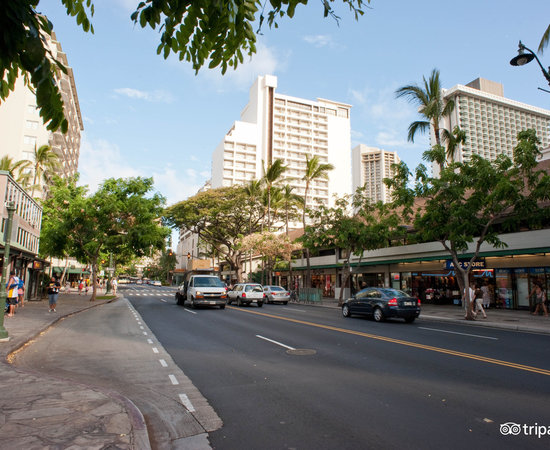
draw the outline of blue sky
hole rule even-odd
[[[394,96],[395,89],[407,84],[418,83],[435,68],[439,68],[444,88],[467,83],[479,77],[503,83],[505,97],[550,110],[550,94],[540,91],[537,87],[549,88],[536,62],[523,67],[511,67],[509,61],[516,53],[518,41],[535,50],[550,20],[550,2],[546,0],[523,2],[504,0],[465,0],[458,2],[435,0],[374,0],[357,23],[345,6],[335,3],[341,23],[322,17],[321,2],[311,0],[308,6],[298,6],[295,17],[280,20],[278,29],[265,28],[257,43],[258,53],[236,71],[222,76],[219,70],[202,69],[196,76],[189,64],[172,57],[166,60],[156,54],[159,32],[134,26],[129,18],[139,0],[95,0],[94,34],[84,33],[66,13],[60,0],[41,0],[38,9],[49,17],[74,72],[84,126],[79,167],[82,182],[93,190],[107,177],[154,176],[156,189],[172,204],[194,194],[210,176],[212,153],[248,101],[248,90],[258,75],[273,74],[279,78],[277,92],[307,99],[324,98],[351,104],[352,147],[360,143],[397,152],[411,169],[420,163],[422,153],[428,146],[427,136],[410,143],[406,141],[408,125],[418,118],[415,107]],[[549,46],[541,59],[545,66],[550,64]]]

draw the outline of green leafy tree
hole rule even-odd
[[[306,155],[306,168],[305,173],[302,179],[305,183],[305,187],[303,199],[303,204],[302,221],[304,232],[306,228],[306,222],[307,204],[309,189],[313,181],[320,179],[329,179],[328,172],[334,169],[334,165],[327,163],[321,163],[318,156],[314,156],[310,159],[308,155]],[[309,249],[306,245],[305,254],[306,252],[306,262],[307,266],[306,277],[304,281],[304,287],[311,287],[311,279],[310,256]]]
[[[93,195],[87,196],[87,188],[76,186],[76,179],[64,180],[56,177],[48,198],[44,203],[44,215],[41,242],[42,251],[52,256],[61,256],[66,253],[91,266],[93,279],[92,301],[96,296],[97,271],[101,260],[107,258],[109,253],[113,254],[131,252],[138,257],[147,254],[153,249],[162,249],[170,231],[158,222],[164,203],[164,198],[158,194],[150,195],[154,184],[151,178],[107,179]]]
[[[351,276],[351,262],[353,255],[359,256],[358,263],[360,265],[364,251],[377,249],[386,246],[402,232],[399,226],[398,216],[390,210],[388,206],[381,203],[373,204],[368,197],[364,188],[359,188],[352,197],[348,195],[337,199],[333,208],[322,205],[312,214],[313,223],[306,228],[302,239],[306,248],[333,248],[344,251],[345,257],[343,268],[342,288],[347,287]],[[339,299],[339,305],[342,305],[344,289],[341,289]]]
[[[269,231],[272,223],[271,208],[272,198],[274,195],[273,189],[275,184],[280,180],[287,168],[280,159],[276,159],[273,163],[268,166],[267,169],[264,166],[264,174],[263,178],[266,188],[267,210],[267,227]]]
[[[277,28],[277,20],[285,16],[292,18],[299,4],[307,4],[309,0],[270,0],[267,11],[266,3],[256,0],[144,0],[136,3],[136,10],[131,16],[132,21],[142,27],[158,28],[161,33],[160,42],[156,52],[166,58],[173,53],[191,63],[196,72],[207,63],[209,68],[220,67],[223,74],[230,67],[235,68],[244,61],[244,54],[253,55],[256,51],[256,34],[261,32],[262,23],[266,20],[269,26]],[[38,11],[40,0],[10,0],[1,2],[0,11],[0,44],[0,100],[5,100],[14,89],[17,78],[23,75],[26,85],[36,90],[38,110],[48,129],[53,131],[59,128],[65,133],[68,128],[68,122],[64,116],[62,97],[56,82],[56,71],[68,72],[61,61],[55,59],[45,43],[43,36],[52,36],[53,24]],[[61,0],[69,15],[73,17],[84,32],[94,31],[90,19],[95,13],[93,0]],[[363,12],[362,8],[371,0],[340,0],[343,4],[348,6],[357,19]],[[322,0],[323,15],[338,19],[332,8],[333,0]]]
[[[536,168],[539,142],[533,129],[519,132],[513,159],[501,154],[492,162],[473,154],[470,161],[462,163],[456,162],[443,169],[438,178],[428,177],[426,168],[422,165],[417,168],[415,184],[409,185],[410,170],[402,162],[394,179],[384,181],[393,189],[395,206],[402,208],[405,223],[412,224],[415,231],[423,242],[440,242],[453,261],[463,298],[469,283],[472,263],[478,259],[482,244],[487,243],[497,248],[507,247],[501,234],[517,230],[521,226],[536,227],[548,217],[548,208],[539,208],[539,202],[550,199],[550,176]],[[437,157],[437,147],[425,155],[430,162]],[[473,319],[472,311],[466,307],[466,319]]]
[[[210,247],[211,253],[217,255],[230,266],[231,270],[235,272],[238,281],[242,281],[242,262],[244,254],[238,240],[247,234],[256,232],[261,230],[264,213],[255,206],[250,205],[248,196],[244,188],[239,186],[234,186],[207,190],[169,207],[164,212],[165,219],[171,226],[185,229],[197,234],[202,242]]]

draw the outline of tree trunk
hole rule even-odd
[[[95,301],[97,296],[97,260],[92,261],[92,296],[89,301]]]
[[[346,275],[344,280],[343,280],[339,295],[338,306],[342,307],[343,301],[343,296],[344,290],[348,283],[351,276],[351,271],[350,260],[351,252],[352,251],[348,252],[348,259],[345,264],[343,268]],[[351,288],[350,290],[350,296],[351,294]]]

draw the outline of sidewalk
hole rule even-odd
[[[0,342],[0,355],[3,360],[0,365],[0,376],[2,380],[0,387],[0,449],[90,448],[150,449],[149,440],[144,419],[141,413],[131,401],[116,393],[58,378],[54,378],[18,369],[8,363],[10,356],[57,322],[75,313],[104,304],[109,300],[89,301],[90,295],[66,294],[60,293],[56,313],[50,313],[47,300],[26,302],[23,308],[19,307],[14,317],[5,317],[4,324],[10,338],[8,342]]]
[[[442,305],[422,304],[419,320],[425,319],[446,322],[451,322],[471,326],[497,328],[515,331],[529,332],[545,334],[550,334],[550,317],[538,316],[532,316],[528,310],[522,310],[490,309],[486,310],[487,320],[479,317],[474,321],[468,321],[464,319],[464,311],[462,307],[451,305]],[[318,306],[339,309],[337,299],[323,298],[321,302],[311,303],[294,303],[306,306]]]

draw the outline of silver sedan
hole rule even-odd
[[[290,299],[290,293],[281,286],[264,286],[264,291],[266,298],[267,303],[276,303],[274,302],[282,303],[286,305]]]

